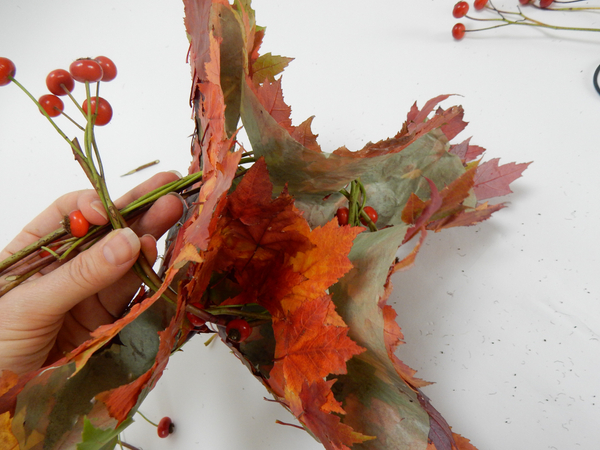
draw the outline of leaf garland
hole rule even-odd
[[[442,95],[430,100],[420,109],[414,103],[399,133],[352,153],[343,146],[331,153],[323,153],[311,128],[312,116],[295,127],[283,95],[281,73],[293,59],[259,51],[266,29],[257,25],[249,0],[184,0],[186,29],[190,39],[189,57],[192,71],[191,104],[194,108],[195,126],[190,173],[203,172],[197,195],[188,198],[188,211],[179,226],[170,231],[160,290],[137,298],[125,315],[114,323],[98,328],[89,340],[52,365],[20,376],[5,370],[0,378],[0,446],[4,449],[108,449],[160,377],[171,354],[197,332],[216,332],[277,401],[329,450],[345,450],[351,448],[377,449],[474,450],[468,440],[454,433],[421,390],[427,383],[395,355],[404,338],[392,306],[385,304],[392,288],[391,274],[411,267],[428,232],[485,221],[505,204],[489,205],[487,199],[511,193],[509,184],[520,176],[529,163],[498,165],[498,159],[480,163],[484,149],[466,140],[455,145],[449,142],[466,127],[461,106],[443,109],[438,105],[450,96]],[[358,178],[365,188],[369,204],[379,212],[378,232],[360,227],[340,226],[333,213],[348,201],[339,191]],[[254,329],[249,338],[239,344],[228,338],[224,324],[235,316],[247,317]],[[240,119],[250,139],[255,160],[250,168],[239,169],[244,149],[237,148],[236,137]],[[184,318],[191,305],[214,324],[196,329]],[[420,236],[404,260],[396,260],[397,249]],[[168,288],[177,292],[177,305],[159,299]]]

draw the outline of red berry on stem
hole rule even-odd
[[[101,80],[103,75],[102,69],[100,65],[97,61],[90,59],[85,58],[83,59],[79,59],[71,63],[69,70],[72,76],[76,81],[83,82],[87,81],[90,82],[96,82]]]
[[[552,4],[554,0],[540,0],[540,7],[543,8],[547,8]]]
[[[51,94],[47,94],[40,97],[38,101],[42,109],[51,117],[56,117],[60,115],[64,109],[64,105],[61,99],[55,95]]]
[[[174,432],[174,425],[171,419],[167,416],[166,416],[162,418],[158,424],[157,429],[157,433],[160,438],[165,438],[167,437]]]
[[[0,87],[8,84],[12,81],[11,78],[13,78],[16,72],[16,68],[13,62],[9,59],[4,57],[0,57]]]
[[[204,320],[190,312],[186,312],[186,315],[189,321],[195,328],[199,328],[204,326],[205,324],[205,320]],[[197,307],[199,309],[203,309],[202,305],[201,304],[196,302],[197,303],[192,303],[189,305]]]
[[[476,10],[480,10],[484,8],[488,2],[488,0],[475,0],[474,3],[474,7]]]
[[[454,5],[453,12],[453,16],[456,18],[460,18],[464,17],[467,13],[469,9],[469,4],[465,1],[460,1]]]
[[[99,56],[94,59],[100,64],[103,74],[101,81],[107,82],[113,80],[117,74],[117,70],[116,66],[112,60],[107,57],[103,56]]]
[[[73,78],[69,72],[63,69],[56,69],[49,73],[46,79],[46,84],[50,92],[53,94],[60,96],[66,95],[68,92],[72,92],[75,84]]]
[[[458,23],[453,26],[452,31],[452,35],[456,40],[460,40],[464,37],[466,29],[465,25],[461,23]]]
[[[371,220],[374,224],[376,223],[378,218],[378,214],[374,208],[370,206],[366,206],[363,210]],[[361,216],[360,220],[363,225],[367,225],[369,223],[362,217]]]
[[[232,320],[227,324],[226,328],[226,332],[228,339],[234,342],[242,342],[248,338],[252,332],[252,328],[245,319],[238,318]]]
[[[113,112],[109,102],[102,97],[98,97],[98,106],[96,106],[96,97],[91,97],[90,101],[91,105],[91,112],[97,114],[95,121],[95,125],[100,126],[105,125],[109,123],[112,117]],[[88,101],[84,100],[82,104],[82,108],[86,115],[88,112]]]
[[[348,225],[349,221],[349,209],[345,207],[344,207],[337,209],[336,215],[339,225]]]
[[[76,210],[71,212],[68,216],[65,221],[65,226],[67,230],[72,236],[77,237],[82,237],[86,235],[89,229],[89,223],[80,210]]]

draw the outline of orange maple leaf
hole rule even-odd
[[[351,250],[355,237],[365,228],[359,227],[338,226],[337,220],[332,220],[323,226],[313,229],[309,237],[314,246],[306,252],[300,252],[290,259],[294,271],[302,274],[306,279],[292,288],[292,294],[285,299],[284,308],[290,311],[306,299],[320,297],[325,291],[353,267],[347,256]]]
[[[328,294],[324,296],[306,301],[281,320],[274,320],[273,327],[276,341],[275,356],[275,364],[270,375],[276,379],[284,380],[283,384],[288,391],[299,393],[304,383],[310,383],[323,378],[330,374],[346,374],[346,362],[353,356],[365,351],[347,336],[348,330],[347,326],[338,326],[339,319],[330,306],[332,302]]]
[[[348,450],[355,444],[364,442],[375,438],[354,431],[352,427],[342,423],[340,417],[332,412],[343,413],[341,406],[331,395],[331,387],[336,380],[325,381],[317,380],[310,384],[304,383],[298,397],[290,405],[291,410],[308,429],[319,439],[327,450]]]

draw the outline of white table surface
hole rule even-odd
[[[472,143],[487,147],[486,159],[500,157],[502,163],[535,161],[514,184],[509,206],[481,225],[431,234],[412,271],[395,275],[391,302],[397,309],[407,343],[399,349],[399,357],[434,385],[423,389],[454,430],[469,438],[481,450],[528,449],[597,450],[600,437],[600,323],[599,240],[600,97],[593,89],[591,77],[600,60],[600,34],[560,32],[514,27],[468,35],[459,43],[451,38],[453,0],[296,1],[254,0],[258,23],[268,27],[263,50],[296,58],[284,73],[284,94],[296,125],[314,113],[313,127],[324,150],[331,151],[343,144],[353,149],[397,133],[414,101],[421,105],[438,94],[458,94],[442,105],[463,104],[469,126],[454,141],[473,136]],[[153,0],[44,2],[1,0],[0,53],[17,64],[17,78],[38,96],[45,92],[45,74],[82,56],[108,55],[117,63],[120,75],[101,92],[114,105],[114,120],[97,134],[113,196],[119,195],[159,170],[176,169],[185,174],[189,161],[189,135],[194,131],[188,102],[190,82],[182,3]],[[319,449],[323,447],[301,430],[274,424],[276,419],[289,422],[294,419],[278,405],[263,401],[266,391],[219,342],[205,349],[202,336],[192,341],[171,362],[141,411],[156,420],[167,414],[177,423],[177,432],[163,442],[141,418],[124,433],[124,440],[145,449]],[[4,246],[30,218],[62,193],[88,187],[87,181],[65,145],[16,86],[0,87],[0,246]],[[543,14],[554,22],[600,26],[600,15]],[[161,164],[127,178],[118,175],[157,158]],[[496,5],[514,8],[518,0],[506,0]]]

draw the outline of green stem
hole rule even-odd
[[[258,160],[254,157],[242,157],[240,160],[239,164],[253,163],[257,161]]]
[[[140,450],[139,448],[131,445],[127,443],[122,441],[119,438],[119,444],[121,447],[122,448],[124,447],[130,450]]]
[[[25,247],[4,260],[0,262],[0,273],[17,262],[21,260],[37,250],[42,246],[46,246],[46,245],[63,236],[67,234],[63,227],[48,234],[37,241]]]
[[[8,292],[16,287],[29,278],[37,273],[45,267],[41,265],[37,267],[24,274],[20,275],[14,280],[8,280],[8,283],[0,287],[0,297],[1,297]]]
[[[8,78],[16,85],[34,102],[41,112],[47,119],[63,139],[65,139],[73,149],[75,152],[77,149],[73,147],[73,145],[71,141],[66,135],[58,126],[54,121],[46,112],[39,103],[35,97],[20,83],[13,77],[9,76]]]
[[[600,28],[584,27],[571,27],[556,25],[551,25],[529,17],[524,14],[519,10],[519,12],[507,11],[497,9],[493,7],[487,7],[491,10],[496,12],[501,18],[480,18],[466,15],[465,17],[471,20],[483,22],[504,22],[501,24],[484,28],[465,30],[469,32],[480,31],[503,27],[509,25],[515,25],[528,26],[565,31],[579,31],[600,32]],[[600,9],[600,7],[590,8],[541,8],[536,5],[532,5],[539,9],[548,10],[561,10],[566,11],[571,10],[596,9]],[[505,15],[517,16],[522,19],[517,20],[512,20],[505,17]]]
[[[121,210],[121,214],[125,215],[136,209],[155,202],[159,198],[171,192],[176,192],[186,188],[187,187],[192,185],[201,180],[202,176],[202,172],[196,172],[198,173],[191,174],[160,187],[153,191],[138,198]]]
[[[138,414],[145,420],[152,425],[156,427],[158,427],[158,425],[149,419],[142,413],[138,410],[135,412]]]
[[[159,198],[171,192],[177,192],[185,189],[201,180],[202,173],[195,173],[160,187],[149,193],[135,200],[119,211],[119,215],[125,219],[129,219],[141,213]],[[7,268],[13,270],[16,266],[42,247],[47,245],[67,235],[65,229],[61,227],[22,249],[0,262],[0,274],[5,274]],[[60,259],[63,260],[75,249],[83,245],[93,245],[94,240],[100,239],[109,228],[108,224],[100,227],[93,227],[86,236],[78,239],[69,238],[72,242],[70,247],[62,254]],[[143,269],[138,272],[143,278],[144,283],[156,292],[162,282],[158,276],[152,271],[147,277]],[[170,290],[162,296],[169,301],[173,301],[177,299]],[[11,281],[11,289],[19,285],[25,279],[21,275],[18,280]],[[55,261],[49,258],[42,268]],[[84,161],[79,161],[85,171],[87,167]],[[6,289],[1,288],[0,298]],[[65,240],[62,245],[69,244],[69,240]],[[76,139],[74,148],[79,148]],[[82,155],[79,150],[75,155]],[[31,270],[33,265],[26,269]]]
[[[62,113],[61,111],[62,116],[69,120],[72,123],[78,128],[83,131],[85,131],[85,129],[80,125],[71,117],[63,111]]]
[[[230,315],[250,318],[260,320],[270,320],[272,319],[271,315],[262,313],[257,313],[234,308],[216,307],[218,308],[209,308],[205,310],[207,312],[211,314],[216,316],[221,315]]]

